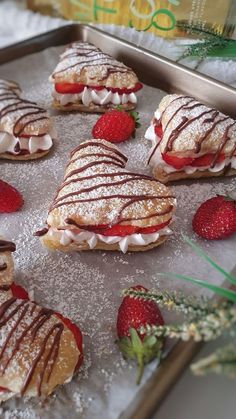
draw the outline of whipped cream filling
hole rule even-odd
[[[69,103],[77,103],[81,101],[85,106],[89,106],[91,103],[99,105],[105,105],[111,103],[115,105],[119,105],[128,103],[128,102],[136,104],[137,100],[135,93],[126,94],[126,93],[122,94],[114,93],[110,91],[105,88],[101,90],[94,90],[90,88],[86,87],[81,93],[72,94],[68,93],[69,94],[61,94],[55,91],[54,90],[52,94],[55,99],[63,106]]]
[[[225,167],[230,164],[233,169],[236,169],[236,157],[228,158],[219,163],[215,164],[215,166],[211,168],[212,167],[206,166],[197,167],[191,166],[185,166],[180,169],[176,169],[170,165],[169,165],[163,160],[160,149],[161,148],[157,147],[155,152],[152,156],[150,162],[150,166],[162,168],[166,173],[171,173],[179,171],[184,171],[188,174],[191,174],[197,171],[203,171],[207,170],[211,172],[220,172]],[[152,142],[152,147],[149,155],[151,155],[157,143],[160,139],[155,132],[155,127],[152,123],[147,130],[144,137]],[[156,112],[155,116],[158,120],[160,117],[160,113]]]
[[[29,152],[29,154],[34,154],[40,150],[44,151],[48,150],[52,147],[53,141],[52,143],[52,138],[53,132],[46,134],[42,136],[32,136],[28,138],[16,137],[12,134],[5,132],[0,132],[0,153],[8,152],[14,155],[18,155],[23,150]]]
[[[107,244],[114,244],[118,243],[120,250],[124,253],[126,253],[130,245],[139,246],[144,246],[154,242],[158,240],[161,236],[166,235],[172,234],[172,230],[167,226],[155,232],[148,234],[143,234],[137,233],[129,235],[123,237],[119,236],[105,236],[88,231],[82,231],[75,233],[71,230],[67,229],[63,230],[59,230],[54,228],[50,228],[48,232],[49,237],[60,242],[61,245],[66,246],[73,242],[77,244],[82,244],[87,241],[90,249],[95,248],[99,240]]]

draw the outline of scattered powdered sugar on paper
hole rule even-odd
[[[235,178],[187,181],[173,185],[173,191],[179,201],[175,218],[174,234],[159,248],[141,254],[127,254],[99,251],[69,254],[53,253],[43,249],[38,238],[31,234],[44,226],[49,206],[62,179],[70,151],[83,140],[91,138],[91,129],[98,115],[71,113],[60,114],[52,113],[58,136],[53,149],[44,159],[28,162],[14,162],[0,161],[0,178],[13,184],[23,195],[25,203],[22,209],[17,213],[5,215],[1,214],[0,234],[16,243],[17,249],[13,255],[15,263],[15,280],[29,290],[40,304],[60,311],[79,325],[84,336],[84,347],[85,359],[80,371],[71,382],[61,387],[47,400],[31,400],[23,402],[19,399],[6,402],[2,407],[1,415],[4,419],[21,418],[78,418],[115,418],[123,411],[141,388],[135,385],[135,370],[123,360],[114,342],[116,337],[115,329],[117,309],[121,300],[121,290],[134,284],[142,284],[149,288],[178,289],[201,294],[201,290],[190,285],[162,277],[158,278],[158,271],[169,271],[192,275],[218,283],[222,281],[181,239],[182,232],[193,238],[191,223],[192,216],[201,202],[218,193],[233,190],[235,186]],[[58,61],[58,55],[62,48],[53,48],[2,66],[0,76],[20,82],[24,96],[44,106],[49,107],[50,99],[50,83],[46,80]],[[164,92],[147,86],[138,94],[140,98],[138,106],[141,118],[142,126],[136,133],[136,138],[119,145],[120,151],[129,157],[127,167],[133,171],[150,174],[149,170],[145,165],[150,144],[144,138],[145,131]],[[202,240],[195,240],[221,265],[229,271],[233,268],[235,256],[235,236],[221,242],[206,242]],[[156,366],[154,361],[145,371],[143,383],[147,380]]]

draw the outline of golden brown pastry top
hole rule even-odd
[[[0,402],[5,400],[15,395],[22,396],[47,396],[54,390],[57,385],[62,384],[70,380],[82,361],[82,337],[77,327],[74,335],[75,326],[59,314],[49,309],[44,308],[27,298],[27,294],[23,289],[12,282],[12,275],[6,269],[4,281],[0,281],[0,387],[7,389],[4,391],[0,390]],[[14,244],[1,238],[0,243],[0,260],[4,259],[7,264],[11,258],[10,254],[15,248]]]
[[[1,338],[0,339],[0,387],[3,387],[18,395],[32,396],[49,395],[57,385],[62,384],[66,381],[71,379],[73,375],[80,357],[81,356],[73,334],[66,326],[51,310],[43,308],[35,303],[28,300],[23,300],[8,296],[5,302],[0,305]],[[0,295],[7,292],[0,288]]]
[[[92,139],[84,142],[73,151],[65,172],[63,183],[58,189],[47,219],[48,226],[58,228],[71,228],[75,226],[87,230],[90,226],[105,225],[111,226],[116,224],[129,225],[144,227],[156,225],[166,222],[171,219],[175,205],[175,199],[168,188],[151,177],[140,174],[129,172],[125,167],[127,159],[114,145],[104,140],[96,140]]]
[[[18,84],[10,81],[0,79],[0,131],[6,132],[17,137],[24,135],[41,135],[49,133],[51,126],[51,122],[46,110],[40,107],[35,103],[24,99],[19,96],[20,90]]]
[[[165,96],[160,102],[158,110],[160,113],[160,121],[162,125],[163,135],[159,146],[162,153],[176,154],[182,156],[192,156],[197,154],[199,156],[209,153],[219,153],[223,152],[227,156],[233,155],[236,150],[236,121],[213,108],[208,107],[202,104],[192,97],[174,94]]]
[[[103,52],[90,43],[73,42],[60,57],[60,61],[50,77],[50,81],[54,83],[60,83],[64,82],[69,83],[78,83],[86,85],[99,86],[118,88],[133,88],[138,81],[137,77],[133,70]]]

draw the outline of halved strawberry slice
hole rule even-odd
[[[8,388],[2,387],[0,385],[0,392],[2,392],[11,391],[7,389]]]
[[[193,160],[193,161],[191,164],[191,166],[195,167],[199,167],[210,166],[214,159],[215,155],[213,154],[206,154],[204,155]],[[220,154],[216,161],[216,164],[221,162],[225,159],[225,155],[223,153],[221,154]]]
[[[142,89],[143,85],[142,84],[138,82],[139,83],[136,83],[134,87],[129,89],[127,88],[114,88],[104,87],[108,90],[110,90],[114,93],[117,93],[121,95],[124,94],[128,94],[133,93],[141,89]]]
[[[85,86],[86,85],[75,83],[55,83],[55,90],[59,93],[63,94],[74,93],[80,93],[84,90]]]
[[[81,93],[84,89],[86,87],[90,88],[94,90],[101,90],[105,88],[109,91],[112,91],[113,93],[124,94],[124,93],[129,94],[135,92],[139,90],[143,87],[141,83],[136,83],[134,87],[130,89],[125,88],[119,89],[121,88],[114,88],[103,86],[99,86],[87,85],[76,83],[69,83],[63,82],[65,83],[55,83],[55,88],[56,92],[63,94],[67,94],[71,93],[72,94]]]
[[[194,159],[190,157],[182,158],[177,157],[166,154],[162,154],[162,157],[165,162],[169,165],[173,167],[178,170],[182,169],[183,167],[191,165]]]
[[[97,234],[100,234],[104,236],[118,236],[122,237],[133,234],[137,233],[144,234],[150,234],[155,232],[163,228],[169,224],[170,220],[166,222],[158,225],[147,227],[142,228],[137,226],[123,225],[115,225],[110,227],[104,226],[90,226],[89,228],[85,228],[91,231],[92,231]]]
[[[20,299],[29,300],[29,296],[26,290],[21,286],[14,283],[13,282],[10,286],[10,288],[12,292],[14,298]]]
[[[154,130],[157,137],[162,138],[163,134],[162,126],[160,123],[159,125],[155,125]]]

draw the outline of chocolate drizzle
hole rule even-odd
[[[100,141],[88,141],[85,143],[83,143],[78,146],[71,152],[70,156],[71,160],[73,156],[79,151],[83,149],[91,146],[101,148],[107,151],[109,151],[116,154],[120,157],[126,162],[128,161],[127,157],[123,155],[120,151],[111,146],[104,144]],[[70,162],[69,165],[71,162],[70,160]],[[72,161],[74,161],[73,159]]]
[[[180,112],[185,110],[188,112],[182,112],[182,119],[174,129],[170,133],[165,146],[163,153],[167,153],[173,150],[174,143],[179,136],[187,127],[195,122],[195,121],[200,120],[204,130],[203,135],[198,136],[195,142],[195,146],[193,159],[199,157],[203,142],[207,140],[214,131],[216,127],[228,121],[229,121],[229,125],[225,124],[223,134],[217,150],[213,152],[209,150],[204,154],[209,153],[214,154],[210,167],[213,168],[224,149],[227,143],[231,138],[229,134],[229,129],[236,124],[231,118],[222,114],[214,108],[210,109],[194,99],[187,96],[177,96],[168,104],[163,112],[159,122],[163,121],[163,117],[167,111],[173,104],[175,102],[185,100],[177,108],[169,119],[165,126],[162,125],[163,131],[162,139],[154,146],[148,160],[148,164],[149,164],[161,142],[162,142],[171,121],[175,119]],[[198,107],[202,107],[203,111],[198,114],[191,114],[191,111]],[[236,140],[235,145],[229,157],[231,159],[236,150]],[[211,126],[205,130],[204,127],[207,123]],[[204,116],[210,114],[210,116],[202,120]],[[186,152],[188,149],[186,145]]]
[[[94,141],[87,141],[76,148],[71,154],[71,159],[68,163],[63,183],[57,190],[57,194],[51,206],[50,211],[70,205],[100,202],[104,201],[104,207],[111,208],[113,204],[105,202],[113,200],[116,208],[113,219],[109,223],[109,227],[119,224],[125,221],[135,221],[148,219],[170,215],[169,221],[171,218],[171,214],[174,208],[173,201],[174,197],[165,192],[159,193],[159,189],[153,189],[152,183],[159,185],[158,181],[148,176],[123,170],[115,171],[116,166],[124,168],[127,158],[114,148],[106,145],[104,142]],[[94,225],[89,226],[76,222],[76,209],[75,212],[75,221],[69,209],[64,222],[86,230],[94,229]],[[143,203],[131,217],[123,217],[123,213],[129,206],[137,204],[143,202],[147,202],[144,206]],[[145,193],[139,193],[139,189],[136,188],[136,183],[143,180],[151,183],[146,186]],[[98,160],[104,156],[99,149],[100,148],[110,151],[107,155],[107,160]],[[96,167],[103,164],[105,165],[104,172],[96,171]],[[111,153],[119,155],[119,159],[123,160],[119,164]],[[92,180],[92,182],[80,187],[82,181]],[[121,187],[130,183],[134,183],[127,190]],[[70,165],[77,162],[78,166],[70,170]],[[88,169],[94,169],[95,173],[86,173]],[[91,161],[83,163],[83,159],[87,157]],[[146,208],[144,215],[140,215],[139,212]],[[70,185],[74,185],[72,190],[69,189]],[[101,180],[105,177],[105,183]],[[87,152],[88,147],[92,148]],[[112,170],[108,170],[110,165]],[[118,176],[117,180],[113,179]],[[101,181],[99,184],[99,177]],[[74,187],[78,184],[78,187]],[[151,206],[149,202],[152,202]]]
[[[29,125],[34,124],[42,120],[49,120],[46,110],[40,107],[34,102],[29,101],[21,98],[18,94],[17,90],[19,90],[14,84],[12,88],[11,83],[6,83],[8,81],[0,80],[0,125],[4,128],[4,117],[10,114],[13,114],[12,121],[12,132],[14,136],[19,136],[24,134],[28,134],[25,130]],[[15,116],[15,114],[20,113],[19,117]],[[4,106],[1,106],[2,102]],[[35,137],[37,134],[33,134]],[[38,135],[39,137],[41,134]]]
[[[0,265],[0,271],[3,271],[7,269],[7,265],[8,264],[4,263]]]
[[[16,249],[16,247],[14,243],[9,241],[4,240],[0,240],[0,252],[8,252],[6,251],[14,252]]]
[[[37,337],[38,340],[37,347],[37,353],[33,352],[32,359],[28,360],[26,374],[23,380],[21,390],[21,395],[25,394],[34,376],[36,369],[40,363],[42,363],[37,379],[37,392],[40,397],[43,382],[49,382],[52,373],[57,360],[60,346],[61,337],[65,326],[60,321],[48,324],[54,314],[52,310],[38,307],[36,304],[27,300],[18,300],[13,297],[4,302],[0,307],[0,330],[7,326],[5,339],[3,340],[0,349],[0,376],[4,376],[13,361],[14,362],[26,338],[28,346],[28,339],[33,344]],[[0,291],[6,291],[11,288],[8,286],[0,287]]]
[[[76,71],[79,75],[85,68],[93,67],[97,65],[101,66],[106,67],[106,74],[97,81],[102,81],[106,79],[110,74],[115,73],[133,73],[133,70],[121,63],[120,63],[110,56],[104,53],[93,45],[86,43],[78,42],[72,44],[66,52],[61,56],[59,64],[54,72],[51,77],[54,78],[59,75],[65,73],[70,70],[76,67]],[[72,60],[72,63],[61,68],[61,63],[68,61],[68,60]],[[95,77],[90,76],[90,80]]]
[[[103,164],[110,165],[122,168],[123,167],[126,165],[123,163],[114,162],[113,160],[104,159],[104,160],[97,161],[89,163],[83,166],[68,173],[64,179],[64,181],[65,181],[72,176],[73,176],[87,170],[89,168]],[[96,154],[93,155],[96,157]]]
[[[48,228],[44,227],[46,228],[40,229],[42,230],[37,231],[32,235],[39,237],[40,237],[44,235],[48,232]]]
[[[183,115],[181,123],[171,132],[171,133],[167,141],[166,147],[164,152],[171,151],[173,146],[174,141],[178,138],[179,135],[184,129],[195,121],[199,119],[203,116],[212,112],[212,110],[207,110],[196,116],[192,118],[188,118],[184,116]]]

